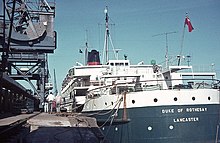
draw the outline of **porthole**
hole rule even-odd
[[[154,98],[154,102],[157,102],[159,100],[156,98]]]
[[[173,127],[175,126],[171,125],[169,127],[170,130],[173,130],[175,128]]]
[[[113,102],[111,102],[111,105],[113,105]]]
[[[174,101],[177,101],[178,100],[176,96],[174,99]]]
[[[102,127],[102,130],[105,130],[105,127]]]
[[[208,100],[211,100],[211,97],[209,95]]]
[[[132,100],[133,105],[135,102],[135,100]]]
[[[192,100],[195,101],[195,97],[192,97]]]
[[[107,102],[105,102],[106,107],[107,106]]]
[[[148,128],[148,131],[152,131],[150,130],[154,129],[150,126],[148,126],[147,130]]]
[[[115,131],[118,131],[118,127],[115,127]]]

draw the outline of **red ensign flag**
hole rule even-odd
[[[194,29],[191,23],[189,18],[187,16],[185,19],[185,25],[188,25],[188,31],[190,32]]]

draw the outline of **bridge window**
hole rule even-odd
[[[120,64],[119,63],[115,63],[115,66],[119,66]]]

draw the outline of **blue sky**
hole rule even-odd
[[[53,69],[56,69],[58,89],[60,92],[61,84],[67,73],[70,67],[76,65],[76,61],[83,63],[83,54],[79,54],[79,49],[84,49],[86,40],[86,29],[87,31],[89,48],[98,50],[102,53],[104,42],[104,22],[105,17],[104,10],[107,5],[110,19],[111,27],[110,32],[115,48],[122,49],[119,53],[119,58],[122,59],[124,54],[126,54],[133,65],[143,60],[147,65],[153,59],[160,63],[165,60],[165,48],[166,46],[165,35],[153,36],[162,33],[177,31],[177,33],[171,34],[168,35],[168,39],[169,57],[174,57],[179,54],[180,50],[185,16],[187,11],[194,29],[190,34],[185,28],[185,34],[183,46],[183,56],[191,55],[191,64],[200,67],[210,66],[213,62],[219,75],[220,73],[220,0],[145,0],[64,0],[56,0],[55,30],[58,34],[58,45],[54,54],[49,54],[49,65],[52,78],[53,76]]]

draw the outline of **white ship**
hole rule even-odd
[[[184,66],[178,63],[177,66],[167,66],[163,69],[161,65],[157,65],[154,61],[151,65],[146,65],[142,62],[136,65],[131,65],[128,59],[121,60],[108,60],[107,65],[101,65],[99,62],[94,65],[78,66],[71,68],[69,72],[67,85],[63,87],[62,94],[67,110],[72,111],[77,110],[90,116],[96,117],[98,124],[105,135],[105,142],[118,143],[194,143],[215,143],[219,142],[219,117],[220,93],[219,89],[220,81],[216,79],[216,73],[212,70],[208,72],[196,72],[194,68],[188,65]],[[108,52],[107,42],[109,37],[108,20],[108,14],[106,9],[106,31],[105,48]],[[108,57],[106,53],[106,59]]]

